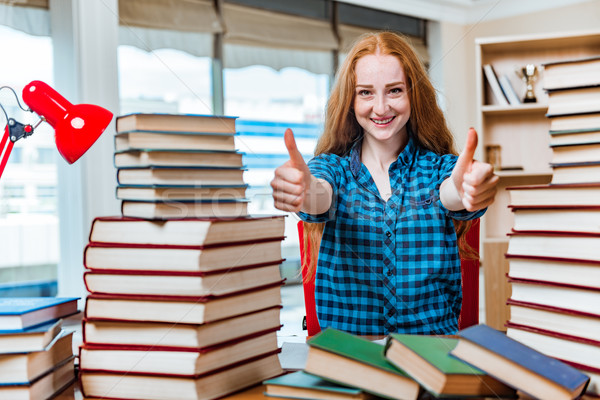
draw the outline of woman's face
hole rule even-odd
[[[364,56],[357,61],[355,73],[356,77],[356,83],[354,105],[355,116],[360,126],[364,129],[364,133],[379,141],[387,141],[393,137],[397,141],[400,134],[406,135],[406,124],[410,116],[410,104],[407,89],[407,83],[403,68],[397,58],[391,55],[375,54]]]

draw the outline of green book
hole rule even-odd
[[[368,392],[385,398],[409,400],[418,398],[421,386],[401,370],[390,363],[384,356],[384,346],[354,335],[330,328],[323,331],[308,341],[309,348],[305,371],[329,381],[340,384],[353,386]]]
[[[339,385],[301,371],[297,371],[292,373],[280,376],[263,382],[266,391],[264,395],[269,396],[296,399],[333,400],[363,400],[374,399],[374,397],[357,388],[353,387]]]
[[[482,371],[452,356],[448,353],[457,346],[458,339],[436,336],[426,336],[403,334],[391,334],[388,338],[385,348],[385,356],[392,364],[402,369],[431,393],[438,397],[515,397],[515,390],[493,378]]]

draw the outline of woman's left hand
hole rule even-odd
[[[496,187],[499,179],[494,173],[493,167],[490,164],[477,161],[473,159],[478,140],[477,133],[474,128],[470,128],[468,134],[465,148],[459,156],[451,176],[442,185],[440,194],[442,202],[447,209],[454,210],[465,209],[468,211],[476,211],[484,208],[493,203],[497,189]]]

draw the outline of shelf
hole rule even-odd
[[[549,170],[529,171],[518,170],[508,171],[495,171],[495,174],[501,178],[525,177],[552,177],[552,169],[547,169]]]
[[[480,108],[482,113],[488,115],[505,115],[528,114],[536,114],[545,115],[547,111],[548,106],[547,104],[533,103],[527,103],[529,104],[524,104],[508,106],[492,105],[484,105]]]

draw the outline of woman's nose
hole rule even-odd
[[[373,110],[375,114],[381,115],[385,114],[387,111],[387,99],[383,96],[376,96],[374,101]]]

